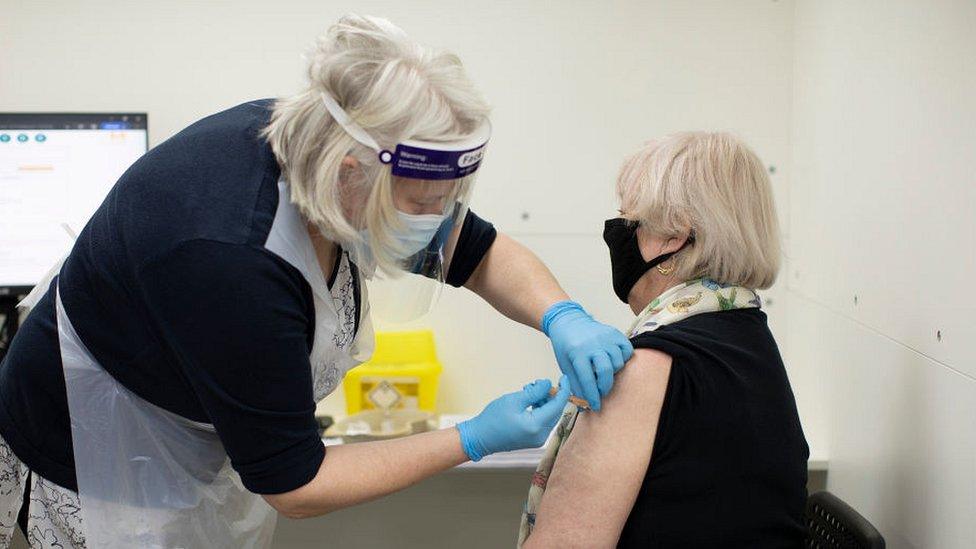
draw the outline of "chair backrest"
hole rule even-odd
[[[813,549],[885,549],[885,541],[876,528],[866,519],[843,501],[829,492],[823,491],[812,494],[808,498],[805,513],[808,530],[806,547]]]

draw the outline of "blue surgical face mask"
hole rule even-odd
[[[397,212],[404,229],[394,234],[395,239],[399,242],[404,258],[410,257],[426,248],[434,238],[445,219],[444,215],[435,214],[419,215],[409,214],[398,210]]]
[[[404,228],[400,231],[394,233],[394,238],[398,243],[401,250],[397,258],[402,260],[411,257],[426,248],[434,238],[446,219],[444,215],[433,214],[423,215],[408,214],[398,210],[396,211]],[[370,237],[368,229],[361,229],[359,233],[365,245],[365,251],[369,254],[369,247]]]

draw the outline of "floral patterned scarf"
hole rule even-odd
[[[707,278],[701,278],[688,281],[671,288],[649,303],[637,317],[628,331],[628,337],[632,338],[640,334],[653,331],[664,325],[670,324],[698,314],[730,310],[761,307],[761,300],[754,291],[746,288],[721,284]],[[579,410],[576,406],[569,404],[566,409],[551,438],[545,447],[543,455],[533,476],[528,495],[522,514],[518,542],[519,549],[531,533],[535,523],[536,514],[560,448],[568,438],[573,429]]]

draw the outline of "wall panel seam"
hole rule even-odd
[[[825,303],[811,296],[805,294],[792,287],[788,287],[787,291],[791,294],[810,303],[820,307],[830,313],[850,321],[866,330],[891,342],[898,346],[947,369],[954,373],[959,375],[972,382],[976,382],[976,377],[960,370],[894,338],[863,322],[849,315],[832,308]],[[790,314],[794,315],[797,311],[791,311]]]

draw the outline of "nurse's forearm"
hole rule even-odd
[[[548,269],[536,255],[514,240],[499,232],[497,237],[478,267],[464,286],[475,292],[505,316],[528,326],[539,329],[542,317],[547,309],[554,303],[568,299],[568,296]]]
[[[263,496],[275,509],[289,518],[309,518],[372,500],[406,488],[422,480],[467,461],[468,457],[463,450],[457,428],[450,428],[388,441],[369,442],[329,447],[317,475],[305,486],[283,494]]]

